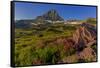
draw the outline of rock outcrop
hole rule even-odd
[[[73,35],[73,39],[71,39],[75,42],[74,46],[79,50],[82,49],[90,44],[87,43],[93,43],[91,45],[95,43],[94,41],[96,40],[96,30],[94,26],[86,23],[85,23],[81,24],[81,25],[76,31]]]
[[[69,50],[69,49],[73,48],[77,51],[75,53],[69,56],[68,56],[62,60],[64,63],[68,63],[79,62],[85,62],[96,61],[96,52],[90,47],[94,45],[96,46],[97,41],[96,43],[97,40],[95,39],[97,38],[96,34],[96,30],[95,26],[94,26],[90,24],[84,23],[82,24],[81,24],[79,28],[75,31],[72,37],[68,38],[61,38],[56,40],[56,41],[58,44],[63,43],[65,50]]]

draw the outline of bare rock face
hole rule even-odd
[[[87,46],[87,44],[91,42],[96,40],[96,31],[95,27],[89,24],[85,23],[81,24],[81,25],[76,31],[73,35],[73,41],[75,42],[74,47],[78,49],[79,50],[81,50]],[[94,43],[95,43],[95,42],[94,41]],[[93,43],[92,42],[92,44],[93,44]]]
[[[96,61],[96,54],[92,48],[88,47],[86,48],[81,52],[79,53],[78,57],[81,59],[83,59],[87,61]]]

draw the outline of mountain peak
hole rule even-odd
[[[38,19],[41,20],[39,19],[44,20],[57,21],[61,21],[65,20],[61,17],[60,16],[56,10],[54,9],[52,9],[42,15],[37,17],[36,19]]]
[[[56,14],[54,13],[58,14],[58,12],[54,9],[49,10],[47,13],[51,13]]]

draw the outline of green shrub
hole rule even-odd
[[[52,47],[45,47],[44,49],[40,49],[36,50],[36,54],[37,53],[39,58],[43,60],[41,61],[44,61],[44,63],[51,64],[56,62],[55,56],[56,58],[55,54],[57,51],[57,49]]]
[[[31,65],[34,57],[35,56],[31,53],[33,53],[32,47],[26,47],[28,48],[24,48],[22,49],[17,51],[16,49],[15,58],[15,62],[16,66],[22,66],[27,65]]]

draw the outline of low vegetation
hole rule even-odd
[[[67,63],[64,59],[67,59],[70,61],[69,57],[71,56],[73,60],[73,62],[88,62],[88,61],[81,59],[77,59],[77,56],[73,54],[76,54],[77,52],[77,50],[69,45],[65,44],[67,45],[66,46],[61,42],[63,39],[61,38],[68,38],[73,36],[73,34],[78,27],[79,29],[79,25],[61,24],[61,23],[59,24],[55,23],[57,24],[49,25],[42,26],[40,25],[41,26],[36,26],[32,28],[27,28],[29,29],[25,28],[24,29],[20,28],[16,28],[15,31],[15,64],[16,66],[31,65],[47,64],[51,64],[64,63],[64,62]],[[93,48],[96,52],[96,45],[94,45],[90,48]],[[57,39],[61,39],[59,42],[59,44],[57,43],[56,42]],[[92,20],[87,20],[90,21]],[[93,22],[94,24],[94,21]],[[69,46],[69,49],[68,47]]]

